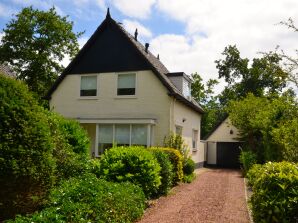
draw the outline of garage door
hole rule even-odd
[[[217,166],[221,167],[232,168],[239,168],[240,166],[239,160],[240,150],[239,146],[243,145],[242,144],[241,142],[217,142]]]

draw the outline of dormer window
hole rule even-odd
[[[80,94],[80,96],[97,96],[97,76],[81,76]]]
[[[135,95],[136,91],[136,74],[118,74],[118,78],[117,93],[118,96],[129,95]]]

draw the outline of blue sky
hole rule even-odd
[[[160,54],[161,61],[167,66],[170,71],[183,71],[189,74],[196,72],[200,73],[204,79],[217,78],[217,72],[214,61],[220,58],[225,46],[236,44],[243,57],[251,58],[260,56],[259,52],[267,52],[274,49],[278,45],[289,54],[294,53],[294,49],[298,49],[297,34],[277,23],[287,20],[290,16],[298,25],[298,0],[292,0],[209,0],[82,0],[0,0],[0,39],[3,34],[2,30],[12,18],[12,14],[15,14],[24,7],[31,5],[35,8],[46,10],[54,5],[60,15],[69,15],[69,19],[74,21],[74,31],[85,31],[84,35],[79,40],[81,47],[105,18],[107,7],[109,7],[113,18],[121,23],[131,34],[138,27],[141,42],[149,42],[151,51],[155,54]],[[62,62],[67,66],[68,59]]]

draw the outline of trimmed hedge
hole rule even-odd
[[[111,149],[106,150],[100,161],[100,175],[105,179],[109,181],[119,182],[123,182],[128,181],[133,183],[141,187],[145,193],[146,197],[150,197],[152,193],[158,189],[161,184],[161,180],[159,175],[161,168],[158,162],[151,152],[143,147],[115,147]]]
[[[247,173],[252,166],[257,163],[257,158],[256,154],[251,151],[241,151],[239,158],[239,160],[242,166],[243,175],[246,176]]]
[[[151,151],[157,160],[158,162],[161,167],[160,175],[161,177],[161,184],[157,190],[152,194],[156,196],[164,195],[168,194],[169,190],[172,188],[173,182],[174,173],[173,170],[173,166],[169,158],[169,155],[159,148],[150,148],[149,151]]]
[[[284,162],[275,163],[273,162],[269,162],[261,166],[254,166],[248,173],[253,190],[251,201],[253,215],[255,223],[262,222],[297,222],[298,220],[298,165],[294,163]]]
[[[183,171],[184,175],[189,175],[193,174],[193,173],[195,169],[195,162],[190,158],[188,158],[184,160],[183,165]]]
[[[181,153],[176,149],[159,147],[153,147],[151,148],[156,148],[160,149],[166,153],[167,153],[171,162],[173,166],[174,176],[173,180],[173,184],[175,185],[183,180],[183,158]]]
[[[68,222],[97,222],[101,223],[116,222],[133,222],[142,216],[145,206],[145,196],[140,187],[128,182],[116,183],[108,182],[98,178],[92,174],[88,174],[78,178],[73,178],[67,181],[65,181],[57,188],[51,191],[50,202],[46,208],[41,211],[34,214],[30,217],[25,217],[19,216],[14,220],[8,221],[8,223],[29,223],[33,222],[37,223],[50,222],[57,222],[61,223]]]

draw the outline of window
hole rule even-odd
[[[118,146],[129,146],[130,144],[130,125],[118,124],[120,125],[115,125],[115,144],[116,142]]]
[[[136,81],[136,75],[134,74],[119,74],[118,76],[118,80],[117,95],[135,95]]]
[[[176,125],[175,133],[176,135],[180,135],[181,137],[182,133],[182,126],[180,126]]]
[[[105,150],[112,147],[113,145],[113,127],[112,125],[104,124],[103,125],[99,125],[98,132],[99,139],[99,143],[98,147],[101,155],[102,154],[103,154]]]
[[[192,147],[194,151],[197,150],[197,146],[198,136],[198,130],[193,130],[192,137]]]
[[[142,145],[146,146],[147,144],[147,126],[145,125],[135,124],[137,125],[132,125],[131,140],[131,144],[134,145]]]
[[[81,76],[80,96],[96,96],[97,94],[97,76]]]
[[[151,146],[149,145],[148,144],[148,128],[151,129],[150,125],[146,124],[99,124],[97,130],[98,128],[98,150],[99,154],[103,154],[106,149],[112,148],[113,144],[115,144],[118,146],[128,146],[132,145]],[[151,137],[150,135],[149,138]]]

